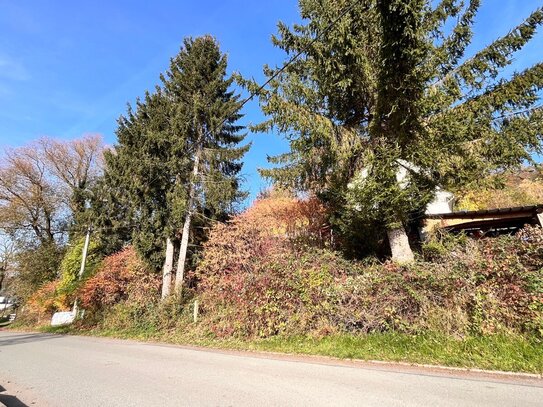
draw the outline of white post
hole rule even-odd
[[[85,268],[88,249],[90,241],[91,228],[89,227],[88,227],[86,236],[83,250],[82,255],[82,260],[80,269],[78,277],[78,279],[81,279],[84,273]]]
[[[539,224],[539,225],[543,227],[543,213],[537,213],[537,217]]]
[[[195,300],[194,302],[193,317],[193,321],[196,322],[197,322],[198,318],[199,308],[199,304],[198,300]]]
[[[90,241],[91,227],[89,226],[87,230],[87,232],[84,245],[82,254],[82,258],[80,270],[78,276],[78,280],[80,280],[84,274],[86,262],[87,255]],[[77,297],[74,303],[73,310],[74,317],[75,315],[76,317],[78,309],[78,306]]]

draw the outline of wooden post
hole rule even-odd
[[[198,318],[199,306],[199,304],[198,300],[195,300],[194,302],[193,317],[193,321],[196,322],[197,322]]]

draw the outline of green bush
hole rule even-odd
[[[155,297],[150,297],[146,302],[129,299],[119,302],[110,308],[101,310],[99,314],[93,313],[94,320],[86,320],[87,325],[90,323],[104,332],[111,332],[117,335],[144,339],[159,338],[163,339],[168,333],[183,329],[192,322],[193,291],[186,289],[181,298],[174,295],[161,302]]]
[[[58,276],[58,268],[64,254],[64,249],[53,243],[47,244],[31,245],[18,253],[15,260],[15,264],[14,291],[24,302],[36,291],[43,285],[55,280]]]
[[[60,280],[57,289],[59,295],[66,297],[69,303],[73,303],[77,289],[83,284],[85,280],[93,275],[100,265],[102,260],[97,243],[91,240],[89,244],[85,266],[85,271],[80,281],[79,274],[81,265],[85,239],[81,238],[68,247],[64,255],[60,264]]]

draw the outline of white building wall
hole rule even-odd
[[[439,189],[436,191],[436,195],[433,201],[429,203],[425,212],[428,215],[446,213],[450,213],[453,211],[454,195],[450,192]]]

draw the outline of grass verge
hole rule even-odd
[[[409,335],[397,333],[388,333],[361,335],[335,335],[319,338],[303,336],[247,340],[243,339],[230,339],[200,338],[177,332],[150,332],[133,330],[117,331],[119,330],[88,329],[69,327],[42,327],[43,332],[99,336],[150,341],[158,341],[176,344],[191,345],[226,349],[277,352],[294,354],[327,356],[345,359],[375,360],[449,366],[453,367],[472,368],[543,374],[543,342],[539,339],[513,335],[500,334],[485,336],[473,336],[460,339],[433,333],[427,333],[419,335]]]

